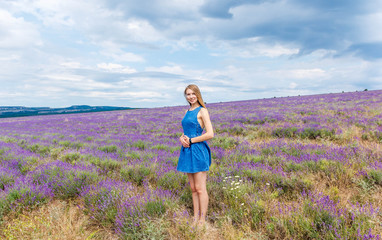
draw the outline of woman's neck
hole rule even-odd
[[[200,104],[198,103],[194,103],[196,104],[192,104],[190,107],[190,109],[194,109],[200,106]]]

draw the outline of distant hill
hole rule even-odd
[[[35,107],[13,106],[0,106],[0,118],[16,117],[27,116],[41,115],[62,114],[78,113],[93,112],[109,111],[122,110],[130,110],[135,108],[124,107],[102,106],[77,105],[76,105],[65,108],[59,108],[39,107]]]

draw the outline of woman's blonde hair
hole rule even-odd
[[[186,93],[187,89],[188,89],[192,90],[195,94],[197,98],[198,103],[203,107],[206,108],[204,101],[203,101],[201,93],[197,85],[193,84],[188,85],[185,89],[184,92],[184,94],[186,98]],[[189,103],[190,105],[191,107],[191,103]]]

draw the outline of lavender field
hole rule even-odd
[[[208,217],[208,228],[199,229],[191,227],[192,203],[187,176],[176,171],[180,145],[178,138],[182,134],[181,121],[187,106],[94,113],[0,119],[0,237],[6,239],[229,239],[382,239],[382,91],[364,91],[359,92],[278,98],[207,104],[216,135],[208,142],[211,148],[213,161],[208,177],[207,186],[210,198]]]

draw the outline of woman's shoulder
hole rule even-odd
[[[207,111],[207,108],[206,108],[202,106],[200,106],[200,111]]]
[[[207,108],[203,107],[201,107],[200,110],[201,114],[208,114],[208,112]]]

